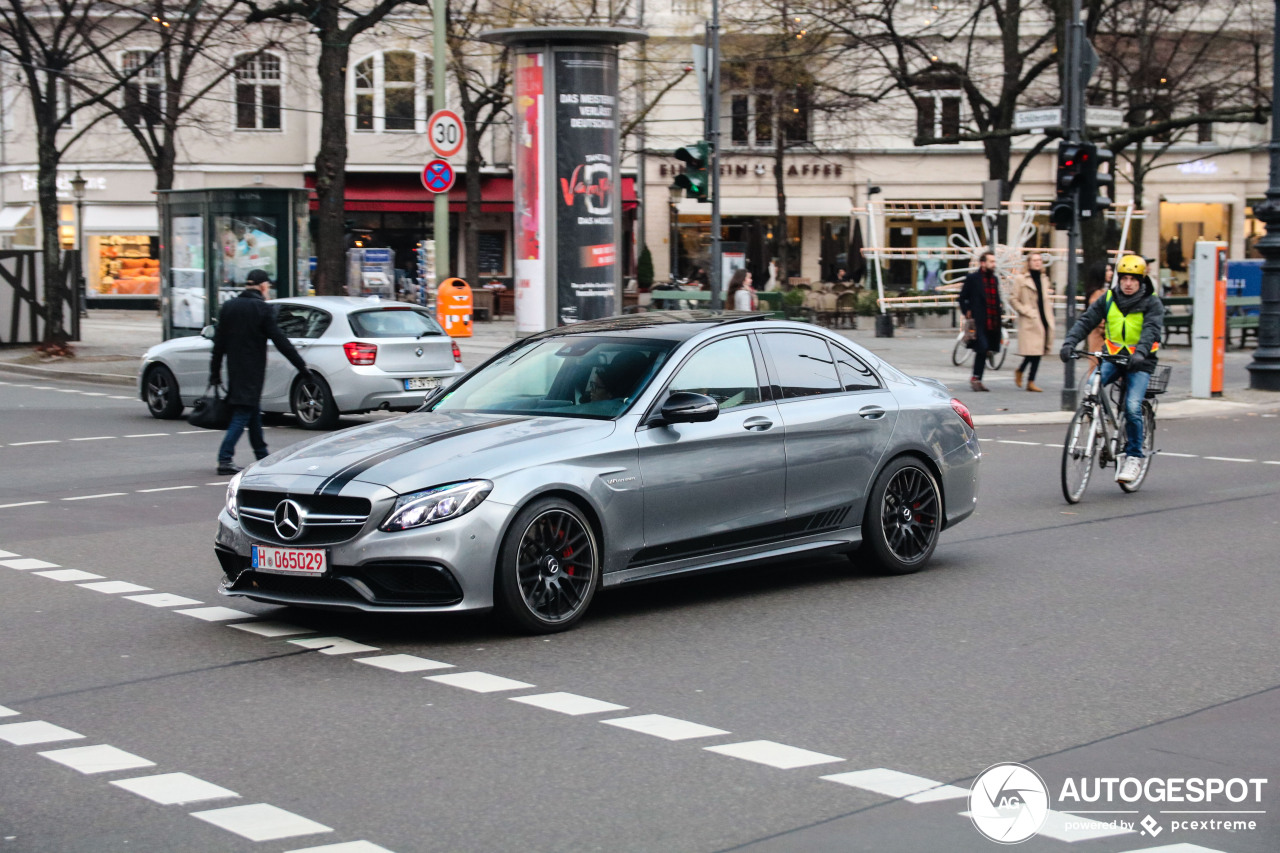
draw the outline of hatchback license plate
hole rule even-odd
[[[414,377],[403,380],[406,391],[421,390],[429,390],[434,389],[440,386],[441,380],[435,377]]]
[[[279,548],[253,545],[251,549],[251,565],[254,570],[273,573],[312,576],[322,576],[327,573],[327,552],[322,549],[299,549]]]

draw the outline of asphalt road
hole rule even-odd
[[[945,536],[928,571],[894,579],[864,574],[842,559],[815,560],[604,592],[578,630],[548,638],[511,636],[487,617],[395,618],[304,612],[220,598],[211,541],[226,478],[213,476],[219,434],[152,419],[126,391],[5,377],[0,394],[0,853],[325,851],[972,851],[998,849],[964,817],[970,780],[996,762],[1025,762],[1045,779],[1055,812],[1021,851],[1274,853],[1280,846],[1280,659],[1277,644],[1280,449],[1271,412],[1162,422],[1156,444],[1162,450],[1141,493],[1126,496],[1100,471],[1080,505],[1066,506],[1057,486],[1062,427],[985,427],[980,511]],[[1266,779],[1258,799],[1193,804],[1060,802],[1068,777]],[[1159,832],[1089,833],[1069,824],[1080,819],[1137,822],[1150,814]],[[1254,829],[1181,829],[1173,821],[1254,820]],[[284,425],[267,434],[274,449],[311,435]],[[1229,811],[1253,814],[1175,815],[1174,811]]]

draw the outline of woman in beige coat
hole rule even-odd
[[[1053,293],[1052,283],[1044,269],[1043,259],[1040,253],[1034,251],[1027,259],[1026,271],[1016,276],[1009,302],[1018,315],[1017,323],[1018,353],[1023,356],[1023,361],[1014,374],[1016,386],[1022,387],[1025,372],[1027,392],[1039,392],[1043,390],[1035,384],[1035,378],[1042,356],[1052,351],[1054,332],[1052,303],[1050,299]]]

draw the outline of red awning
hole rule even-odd
[[[434,210],[434,194],[422,187],[420,175],[406,173],[347,173],[344,209],[351,211],[428,212]],[[513,181],[512,177],[483,175],[481,179],[481,211],[485,213],[513,213]],[[459,175],[454,187],[449,191],[449,206],[452,213],[465,213],[466,191],[466,175]],[[622,207],[628,210],[636,207],[635,178],[623,177]],[[314,175],[306,175],[306,187],[314,189]],[[319,206],[314,196],[309,205],[314,212]]]

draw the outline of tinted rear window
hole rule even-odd
[[[384,338],[405,337],[416,338],[426,335],[444,335],[443,330],[433,317],[424,310],[413,308],[398,308],[392,307],[351,313],[348,317],[353,333],[357,336],[364,338]]]

